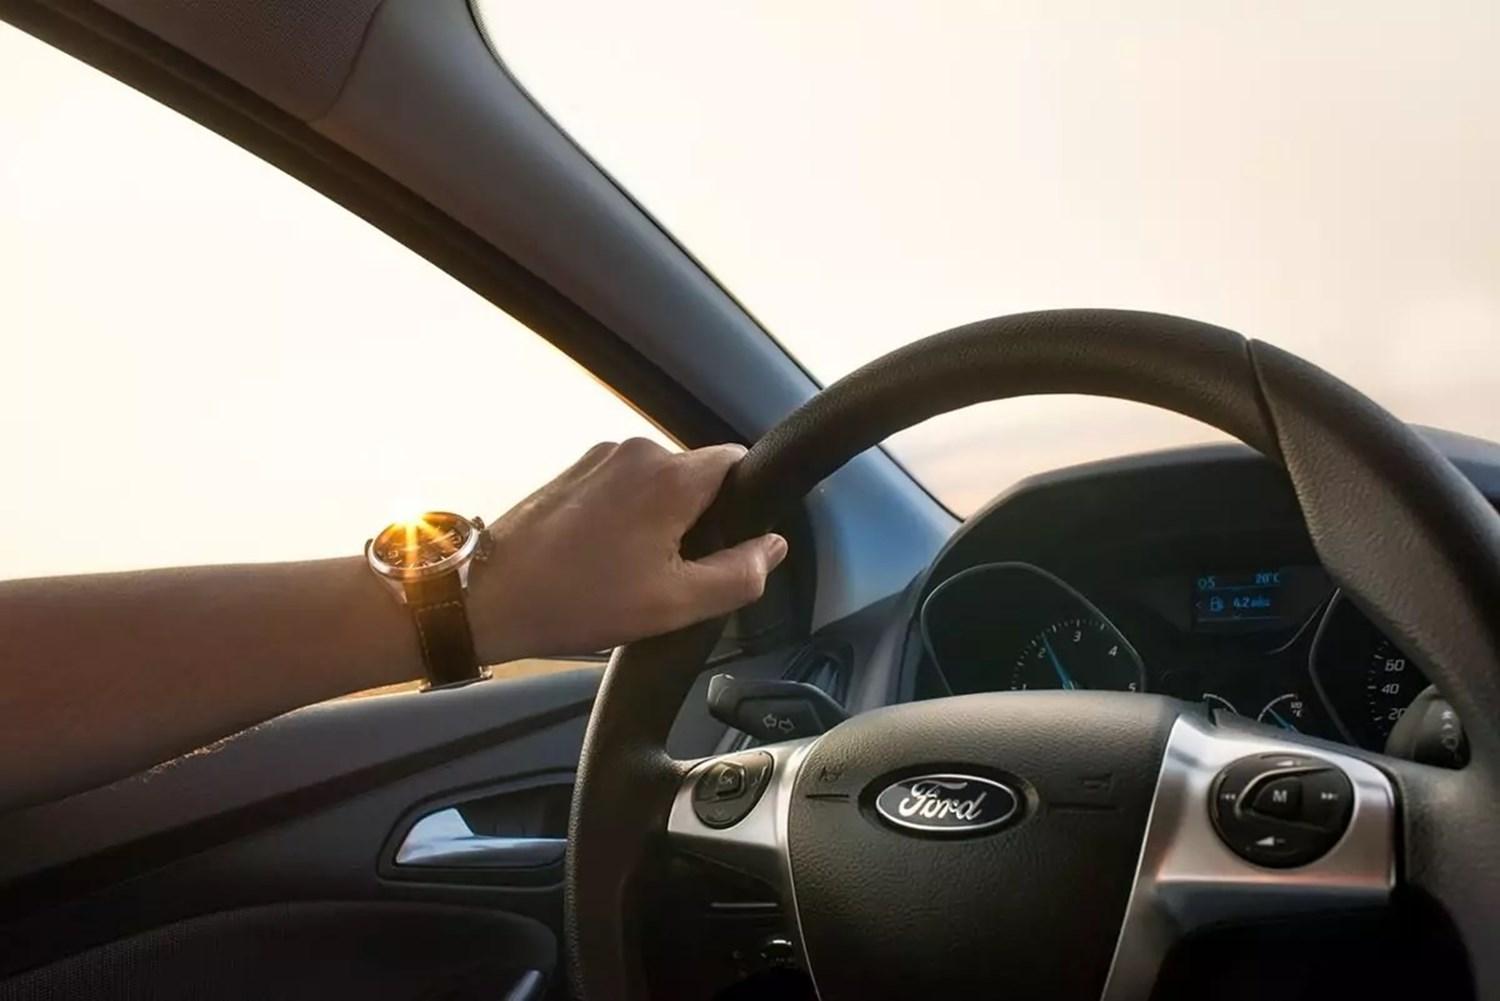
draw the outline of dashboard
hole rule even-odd
[[[1429,683],[1420,666],[1377,628],[1323,571],[1286,478],[1270,464],[1240,448],[1216,446],[1134,457],[1067,469],[1027,481],[966,522],[910,594],[906,644],[909,681],[900,698],[919,699],[977,692],[1039,689],[1100,689],[1162,693],[1279,728],[1379,751],[1408,706]],[[1497,479],[1493,453],[1470,477]]]
[[[920,610],[919,630],[937,682],[953,695],[995,690],[1076,689],[1159,692],[1284,729],[1379,750],[1404,711],[1428,683],[1422,671],[1349,602],[1316,564],[1209,567],[1130,579],[1110,597],[1131,609],[1128,632],[1079,589],[1044,569],[1024,561],[976,564],[944,580],[928,594]],[[1148,664],[1142,647],[1154,655]]]

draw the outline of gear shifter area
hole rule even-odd
[[[712,676],[707,692],[708,710],[714,718],[765,743],[771,743],[817,736],[848,718],[847,712],[830,696],[816,686],[802,682],[779,680],[742,680],[723,673]]]

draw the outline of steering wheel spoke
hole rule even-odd
[[[788,851],[788,820],[794,787],[802,764],[816,737],[705,759],[688,770],[673,801],[667,823],[670,847],[749,876],[774,890],[800,955],[802,950]]]
[[[1175,722],[1167,742],[1126,913],[1103,996],[1108,1001],[1148,997],[1166,955],[1178,941],[1200,929],[1226,923],[1386,905],[1396,884],[1396,796],[1392,783],[1378,767],[1321,743],[1290,740],[1267,735],[1259,728],[1212,725],[1188,714]],[[1279,792],[1287,803],[1287,819],[1271,817],[1257,826],[1236,829],[1217,819],[1255,810],[1245,799]],[[1340,830],[1330,835],[1305,822],[1318,796],[1339,797],[1346,788],[1351,802],[1333,817]],[[1293,864],[1298,833],[1332,841],[1320,855],[1302,864]],[[1348,785],[1323,778],[1340,774]]]

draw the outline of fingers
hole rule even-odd
[[[746,453],[745,447],[737,444],[721,444],[674,454],[650,439],[631,438],[618,444],[602,443],[593,447],[559,478],[560,482],[577,482],[597,473],[618,486],[633,491],[652,508],[665,514],[679,532],[695,522],[716,496],[728,472]]]
[[[664,466],[675,460],[675,455],[656,442],[646,438],[635,437],[619,442],[600,442],[591,447],[558,477],[558,481],[577,482],[597,471],[607,471],[628,476]]]
[[[557,477],[558,481],[574,482],[590,473],[613,455],[620,446],[615,442],[607,441],[594,444],[577,460]]]
[[[747,450],[743,445],[729,443],[697,449],[673,457],[676,468],[673,476],[675,497],[672,498],[673,507],[686,517],[686,524],[691,524],[706,510],[718,493],[729,470],[745,456]]]
[[[788,550],[787,540],[778,534],[771,533],[747,541],[686,564],[690,596],[684,624],[726,614],[756,600],[763,594],[767,577],[784,559]]]

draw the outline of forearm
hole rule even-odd
[[[208,567],[0,582],[0,811],[68,795],[128,776],[294,709],[347,693],[421,677],[423,666],[417,631],[408,613],[360,556],[314,562]],[[680,558],[680,540],[709,504],[743,447],[723,446],[674,455],[647,441],[597,445],[571,467],[489,527],[494,547],[487,561],[470,564],[467,610],[479,664],[602,649],[727,613],[759,597],[767,575],[786,554],[786,540],[771,533],[691,562]]]
[[[296,708],[357,690],[419,677],[423,666],[407,613],[370,573],[360,557],[300,563],[203,567],[0,583],[0,632],[5,679],[0,693],[0,810],[63,796],[129,775]]]

